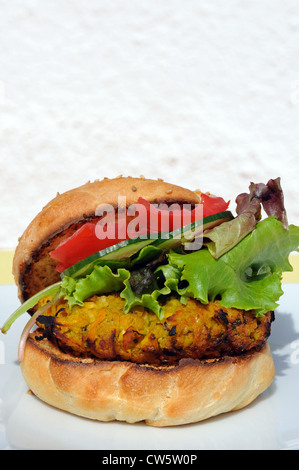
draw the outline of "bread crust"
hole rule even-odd
[[[47,204],[33,220],[20,238],[15,253],[13,263],[13,273],[18,290],[19,297],[22,302],[43,288],[60,279],[55,270],[55,261],[50,258],[47,246],[54,239],[53,249],[59,244],[63,237],[69,236],[72,232],[67,230],[71,225],[75,231],[78,225],[95,216],[96,210],[100,204],[109,204],[117,208],[119,196],[125,196],[127,205],[135,204],[140,196],[152,203],[177,202],[193,204],[200,203],[200,194],[173,184],[158,180],[128,177],[119,177],[112,179],[106,178],[85,184],[58,195]],[[29,289],[25,278],[35,277]],[[37,267],[37,259],[39,263],[38,270],[32,274],[33,266]],[[38,254],[42,247],[45,247],[40,258]]]
[[[24,359],[20,365],[24,378],[32,392],[43,401],[55,407],[79,416],[101,421],[124,421],[131,423],[142,421],[149,425],[163,427],[198,422],[223,413],[243,408],[250,403],[270,385],[274,377],[274,364],[268,343],[259,351],[249,352],[244,355],[204,361],[188,359],[181,360],[176,366],[161,366],[139,365],[124,361],[103,361],[90,358],[80,359],[63,352],[46,339],[37,342],[32,332],[27,341]]]

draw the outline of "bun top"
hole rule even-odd
[[[57,196],[49,202],[33,220],[29,225],[19,240],[15,253],[13,263],[13,274],[19,290],[19,299],[23,301],[61,278],[55,269],[56,263],[48,254],[59,245],[59,243],[71,235],[85,222],[94,218],[97,209],[100,204],[109,204],[117,208],[119,196],[125,197],[127,206],[136,203],[139,197],[143,198],[152,203],[171,203],[175,202],[195,205],[200,202],[200,195],[190,190],[165,182],[161,179],[155,180],[143,178],[121,177],[111,179],[106,178],[87,183]]]

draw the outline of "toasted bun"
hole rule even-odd
[[[106,178],[100,181],[88,182],[87,184],[58,195],[46,205],[30,224],[21,237],[15,252],[13,264],[13,274],[18,287],[19,297],[22,302],[49,285],[61,279],[55,268],[57,263],[49,256],[49,252],[57,247],[60,242],[71,235],[85,222],[94,218],[96,210],[100,204],[109,204],[117,208],[119,195],[126,197],[127,206],[136,203],[140,196],[152,203],[175,202],[193,204],[199,203],[199,194],[192,191],[160,180],[154,180],[142,178],[120,177],[113,179]]]
[[[102,421],[118,420],[133,423],[141,421],[154,426],[165,426],[180,425],[200,421],[227,412],[243,408],[250,403],[270,385],[274,376],[274,365],[268,342],[261,351],[249,352],[241,356],[202,361],[187,359],[181,360],[178,365],[153,367],[148,365],[139,365],[128,362],[112,361],[103,361],[92,359],[79,359],[62,352],[46,339],[38,342],[32,333],[27,341],[24,360],[21,364],[22,373],[32,392],[43,401],[55,407],[80,416]]]

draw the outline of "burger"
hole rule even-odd
[[[249,190],[236,197],[234,212],[229,209],[230,201],[198,190],[193,191],[163,181],[122,176],[117,178],[97,180],[58,195],[42,209],[22,235],[16,248],[13,263],[13,272],[21,304],[3,325],[2,332],[6,333],[18,317],[27,311],[30,315],[20,339],[18,356],[23,377],[31,391],[41,400],[55,407],[79,416],[101,421],[117,420],[132,423],[141,421],[154,426],[171,426],[196,422],[227,412],[245,407],[270,386],[275,374],[273,360],[268,342],[277,302],[282,294],[282,272],[292,270],[288,255],[299,247],[299,227],[288,224],[280,178],[272,179],[266,183],[250,183]]]

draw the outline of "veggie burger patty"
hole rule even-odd
[[[137,363],[150,363],[154,364],[173,363],[182,358],[198,359],[238,354],[262,347],[270,334],[271,321],[275,318],[273,313],[269,312],[263,316],[257,317],[255,312],[222,307],[217,300],[206,305],[190,298],[184,306],[177,297],[172,297],[164,304],[164,319],[159,319],[155,314],[140,306],[134,307],[129,314],[124,314],[124,300],[117,294],[94,296],[84,302],[84,306],[74,306],[71,310],[66,301],[60,301],[47,310],[47,315],[41,315],[37,321],[42,330],[37,333],[36,337],[41,340],[46,337],[56,339],[60,348],[64,350],[69,348],[78,355],[92,355],[98,358],[112,360],[127,360]],[[39,302],[39,308],[52,298],[46,297]]]

